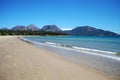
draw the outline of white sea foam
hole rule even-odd
[[[117,54],[115,52],[105,51],[94,49],[84,48],[80,47],[76,47],[74,46],[73,48],[80,50],[90,51],[100,53],[105,54],[103,53],[108,54],[114,54],[112,55]]]
[[[45,42],[46,44],[55,45],[57,44],[55,43],[49,42]]]
[[[120,57],[114,55],[117,53],[113,52],[105,51],[96,50],[94,51],[93,49],[89,49],[89,52],[87,48],[87,50],[85,49],[77,48],[77,51],[89,54],[100,56],[113,59],[115,60],[119,60],[120,62]],[[76,48],[76,47],[75,46],[75,48]],[[93,50],[93,51],[92,52],[92,50]],[[98,51],[98,52],[97,53],[97,51]],[[99,53],[99,51],[100,51],[100,52]]]
[[[115,60],[119,60],[120,62],[120,57],[116,56],[116,53],[115,52],[105,51],[92,49],[85,48],[77,47],[70,48],[61,46],[59,45],[60,46],[56,45],[58,46],[54,45],[48,44],[42,44],[45,45],[54,47],[68,49],[69,50],[73,50],[84,53],[94,55],[101,56],[107,58],[114,59]],[[53,43],[51,44],[55,44],[57,43]]]

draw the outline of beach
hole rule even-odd
[[[110,77],[101,72],[94,70],[84,66],[82,66],[78,64],[73,63],[63,58],[51,51],[43,48],[39,48],[34,46],[34,45],[28,43],[21,40],[16,36],[0,36],[0,80],[118,80]]]

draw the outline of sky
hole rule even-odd
[[[45,25],[52,25],[54,24],[58,26],[59,28],[64,29],[72,29],[78,26],[86,26],[86,25],[101,29],[112,31],[120,34],[120,0],[0,0],[0,28],[5,27],[9,28],[9,29],[17,25],[24,25],[26,26],[30,24],[34,24],[40,28],[44,26]]]

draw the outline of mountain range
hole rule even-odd
[[[64,31],[60,29],[60,28],[55,25],[46,25],[44,26],[40,29],[36,26],[32,24],[27,26],[20,25],[16,26],[11,29],[10,30],[17,31],[15,30],[20,30],[18,31],[22,30],[37,31],[41,30],[42,31],[56,32],[63,33],[71,35],[82,36],[120,36],[120,34],[115,33],[111,31],[107,31],[105,30],[99,29],[89,26],[79,26],[71,30],[68,30]],[[10,29],[5,28],[1,28],[1,30],[8,30]]]
[[[100,29],[95,28],[90,26],[81,26],[77,27],[69,31],[65,31],[67,34],[81,36],[120,36],[119,34],[113,32]]]
[[[31,24],[27,26],[21,26],[19,25],[12,28],[11,30],[29,30],[34,31],[38,31],[40,29],[38,27],[32,24]]]

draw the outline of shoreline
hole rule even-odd
[[[86,67],[93,69],[94,69],[103,73],[109,76],[117,78],[120,78],[119,74],[120,75],[120,73],[119,73],[120,71],[120,67],[119,69],[120,63],[118,58],[117,60],[115,59],[110,57],[110,58],[106,56],[103,55],[102,57],[100,54],[100,57],[98,53],[98,55],[90,52],[82,51],[67,47],[65,47],[54,45],[44,43],[40,42],[34,41],[27,39],[23,38],[25,39],[21,39],[24,40],[26,42],[27,42],[34,45],[35,46],[39,47],[37,48],[42,48],[53,52],[54,53],[55,53],[60,56],[69,61],[83,66]]]
[[[69,49],[81,52],[88,54],[100,56],[107,58],[110,58],[111,59],[120,61],[120,58],[118,54],[117,56],[117,52],[115,52],[103,50],[96,49],[88,48],[81,47],[68,45],[67,44],[63,44],[52,42],[43,41],[39,42],[40,41],[35,41],[31,39],[28,38],[28,40],[26,37],[24,38],[24,37],[20,39],[22,39],[29,42],[37,44],[38,42],[38,44],[41,43],[49,46],[58,47],[62,48]]]
[[[1,80],[37,80],[81,80],[79,79],[84,80],[118,80],[110,77],[103,74],[98,71],[87,68],[80,65],[76,64],[64,59],[58,55],[57,54],[45,49],[34,47],[36,46],[27,43],[21,40],[16,36],[17,37],[12,36],[14,37],[4,36],[6,37],[0,36],[0,72],[0,76]]]

